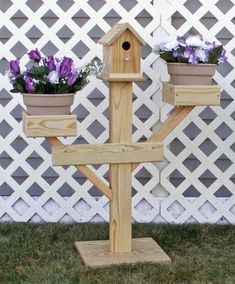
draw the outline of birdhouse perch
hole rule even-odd
[[[110,81],[142,81],[146,79],[140,74],[141,46],[146,44],[142,37],[127,23],[123,23],[121,24],[117,24],[97,42],[103,45],[103,58],[104,68],[99,78]]]

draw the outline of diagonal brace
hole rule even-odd
[[[162,142],[175,128],[189,113],[193,110],[194,106],[181,106],[183,107],[179,107],[175,108],[175,109],[168,118],[160,127],[158,131],[158,132],[153,133],[147,140],[146,142]],[[132,171],[136,169],[139,165],[141,163],[133,163],[132,166]]]
[[[90,168],[85,165],[75,165],[76,168],[90,181],[111,201],[112,199],[112,190],[98,177],[97,176]],[[64,145],[58,138],[54,137],[47,137],[48,142],[52,145],[58,146],[62,146]]]

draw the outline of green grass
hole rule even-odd
[[[160,265],[146,264],[113,266],[108,268],[90,269],[85,267],[74,247],[74,241],[89,240],[108,239],[108,224],[78,224],[74,225],[48,224],[37,225],[31,224],[0,224],[0,283],[30,283],[34,284],[41,283],[66,283],[89,284],[98,283],[121,284],[176,283],[235,283],[235,226],[184,225],[180,226],[171,225],[137,224],[133,225],[133,237],[153,237],[172,259],[172,263],[168,265]]]

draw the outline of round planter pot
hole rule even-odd
[[[212,83],[212,77],[214,76],[217,64],[198,64],[176,63],[167,63],[167,69],[170,76],[170,83],[178,85],[211,85]]]
[[[71,113],[71,107],[74,101],[74,99],[75,93],[67,94],[32,94],[24,93],[22,94],[23,98],[23,101],[26,107],[27,113],[30,115],[67,115]]]

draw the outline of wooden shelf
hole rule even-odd
[[[72,114],[70,115],[29,115],[25,112],[22,113],[23,132],[25,133],[26,137],[46,137],[69,136],[77,136],[77,125],[76,127],[77,116]]]
[[[110,244],[108,240],[91,241],[79,242],[75,242],[75,246],[80,254],[85,265],[89,267],[104,267],[112,265],[128,264],[151,263],[163,264],[167,264],[171,262],[170,258],[152,238],[137,238],[131,240],[131,244],[132,248],[131,252],[119,253],[111,253],[109,249]]]
[[[163,101],[176,106],[219,106],[220,104],[220,87],[217,85],[176,85],[164,82],[163,85]]]

